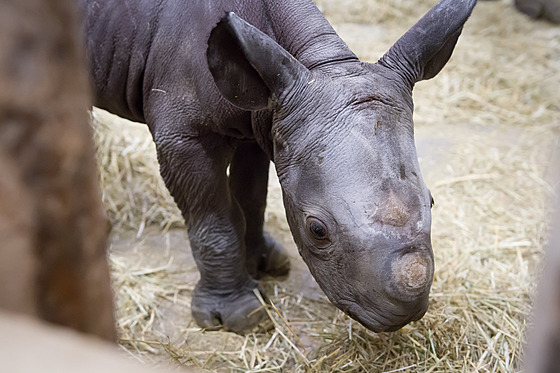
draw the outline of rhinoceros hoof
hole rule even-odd
[[[224,330],[233,332],[239,334],[244,334],[252,332],[265,332],[273,327],[273,325],[264,308],[253,292],[253,289],[245,289],[226,295],[218,295],[209,291],[200,290],[197,286],[194,293],[191,306],[192,316],[200,327],[209,330]]]
[[[253,278],[262,280],[271,279],[283,280],[288,276],[290,269],[290,261],[286,249],[275,240],[266,232],[264,232],[264,248],[254,251],[262,253],[252,260],[248,258],[248,270]],[[248,248],[248,256],[252,252],[251,248]]]

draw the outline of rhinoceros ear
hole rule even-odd
[[[430,79],[439,73],[451,56],[464,24],[470,15],[476,4],[476,0],[442,0],[435,6],[408,31],[400,38],[378,62],[378,63],[399,73],[412,88],[417,81]]]
[[[298,79],[303,79],[310,73],[307,69],[284,49],[268,36],[243,20],[232,12],[228,12],[212,31],[208,42],[207,57],[209,69],[219,90],[224,97],[234,105],[246,110],[259,110],[268,107],[270,100],[274,101],[281,97]]]

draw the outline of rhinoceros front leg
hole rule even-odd
[[[239,145],[236,150],[230,166],[230,186],[245,215],[246,227],[245,239],[246,251],[246,263],[249,274],[256,279],[271,277],[284,277],[288,275],[290,268],[290,263],[286,250],[271,237],[268,233],[263,230],[264,216],[266,204],[269,165],[270,161],[257,143],[253,142],[244,142]]]
[[[199,326],[214,329],[222,326],[227,330],[239,333],[249,332],[257,327],[267,328],[269,321],[264,309],[257,310],[261,305],[254,293],[257,283],[246,270],[244,247],[245,225],[242,211],[229,189],[226,168],[234,150],[225,139],[217,136],[193,137],[176,133],[166,133],[160,136],[156,133],[153,138],[156,143],[161,173],[166,184],[184,216],[193,253],[201,277],[194,290],[191,308],[192,314]]]

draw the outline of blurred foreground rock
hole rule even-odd
[[[87,114],[90,99],[77,15],[77,3],[73,0],[11,0],[0,2],[0,140],[0,310],[0,371],[5,372],[143,372],[154,371],[126,359],[114,344],[87,336],[70,329],[47,324],[38,318],[112,341],[116,338],[112,299],[106,254],[107,224],[104,216],[94,158],[93,142]]]
[[[19,316],[0,312],[0,360],[0,370],[4,372],[19,373],[47,372],[68,373],[92,373],[107,372],[130,373],[162,373],[166,370],[158,370],[143,366],[132,360],[125,358],[122,353],[117,350],[113,344],[96,339],[90,338],[73,330],[55,327],[46,323],[23,316]]]
[[[105,250],[107,234],[107,225],[102,208],[87,110],[91,104],[75,1],[71,0],[13,0],[0,3],[0,116],[0,220],[0,306],[8,310],[24,313],[112,340],[116,338],[112,310],[112,298]]]

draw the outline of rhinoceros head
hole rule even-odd
[[[232,103],[247,110],[273,109],[273,122],[270,135],[273,146],[273,158],[281,184],[289,224],[300,253],[323,291],[336,306],[371,330],[391,331],[423,316],[428,306],[428,297],[434,271],[434,264],[430,236],[432,197],[422,178],[414,145],[412,89],[416,82],[434,77],[448,61],[464,24],[475,4],[476,0],[445,0],[437,5],[391,47],[375,65],[358,61],[327,65],[322,68],[309,70],[269,37],[230,12],[213,31],[209,42],[208,59],[210,69],[219,90]]]

